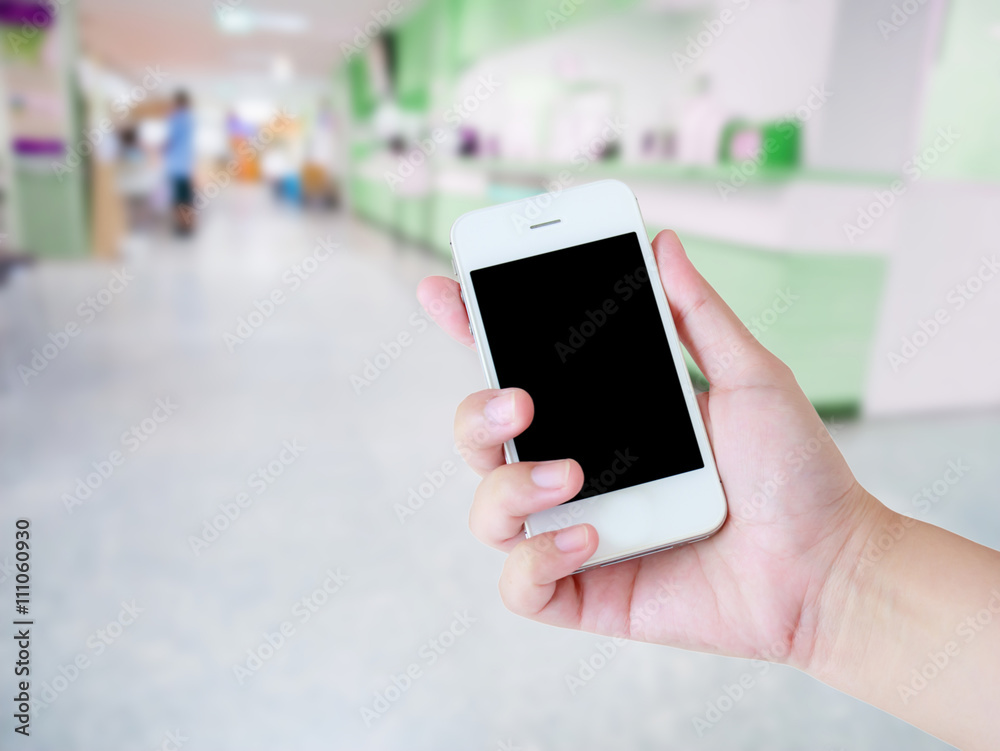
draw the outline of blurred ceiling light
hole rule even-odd
[[[292,61],[288,57],[281,55],[276,55],[271,62],[271,75],[273,80],[277,82],[284,83],[292,80],[294,73],[294,69]]]
[[[302,34],[308,30],[308,19],[301,14],[257,11],[229,6],[225,6],[216,13],[218,27],[225,33],[235,35],[241,35],[259,31],[292,34]]]
[[[241,122],[250,125],[259,125],[264,123],[271,119],[276,113],[276,107],[272,102],[258,99],[245,99],[236,102],[234,106],[235,113]]]
[[[995,39],[1000,40],[1000,24],[995,24],[997,25],[992,26],[990,30],[991,36]]]

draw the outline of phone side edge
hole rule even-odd
[[[460,215],[453,223],[450,232],[450,243],[453,267],[459,282],[461,298],[465,308],[476,350],[487,388],[499,390],[500,386],[491,363],[487,355],[488,343],[479,313],[474,290],[471,297],[475,304],[470,304],[470,297],[465,291],[472,289],[471,276],[463,264],[457,241],[456,230],[460,224],[468,221],[473,218],[485,215],[488,209],[477,209]],[[509,464],[517,461],[517,455],[512,438],[503,444],[505,461]],[[480,342],[485,342],[485,347]]]

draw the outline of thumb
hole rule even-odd
[[[652,244],[662,282],[680,339],[715,391],[757,386],[782,386],[794,384],[794,378],[787,366],[762,346],[716,292],[693,266],[676,234],[671,230],[664,230],[655,237]]]

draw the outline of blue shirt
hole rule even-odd
[[[165,161],[165,169],[168,176],[173,177],[189,177],[193,174],[194,160],[194,119],[189,109],[181,109],[173,112],[168,121],[168,138],[164,149]]]

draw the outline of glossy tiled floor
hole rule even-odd
[[[234,190],[217,201],[194,242],[158,241],[134,248],[125,264],[45,263],[0,290],[3,380],[0,390],[0,561],[10,564],[14,516],[30,517],[33,531],[32,672],[44,706],[32,720],[32,737],[12,742],[12,714],[0,712],[0,747],[74,750],[160,748],[179,732],[185,749],[811,749],[941,749],[944,744],[787,668],[761,672],[746,662],[636,644],[625,645],[574,695],[566,684],[603,639],[535,625],[506,613],[495,590],[502,557],[470,538],[465,516],[476,481],[469,471],[436,475],[451,460],[450,425],[456,401],[483,383],[475,357],[420,319],[413,292],[417,280],[446,266],[348,218],[286,214],[258,193]],[[1000,416],[994,413],[846,425],[837,438],[865,484],[898,508],[956,458],[973,469],[926,517],[993,546],[1000,545],[995,489],[1000,483]],[[71,320],[82,329],[26,386],[15,370]],[[748,671],[756,685],[701,738],[691,723]],[[360,394],[350,380],[403,331],[413,339]],[[226,337],[276,289],[284,301],[238,346]],[[440,483],[417,513],[400,520],[394,508],[424,481],[427,472]],[[66,500],[95,464],[108,475],[86,499]],[[13,685],[11,639],[0,639],[3,693]],[[133,278],[119,294],[100,292],[122,264]],[[324,237],[341,245],[323,262],[303,261]],[[203,540],[206,521],[224,513],[222,533]],[[0,602],[12,601],[13,579],[4,567]],[[104,309],[79,315],[90,296]]]

